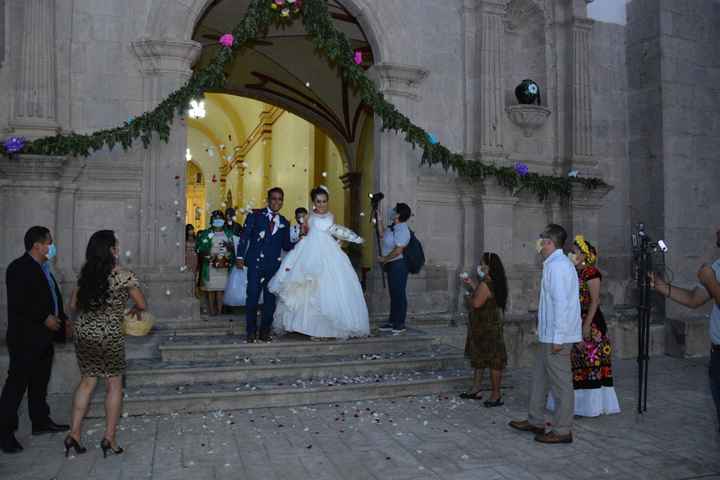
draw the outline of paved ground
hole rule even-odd
[[[616,416],[577,420],[575,427],[576,440],[572,445],[548,446],[535,443],[530,435],[512,431],[505,425],[509,419],[525,416],[528,370],[513,370],[504,408],[486,409],[477,402],[460,400],[455,396],[406,398],[397,400],[213,413],[213,414],[123,418],[119,439],[127,453],[104,460],[97,446],[102,434],[102,423],[94,419],[87,422],[84,441],[91,448],[87,454],[65,460],[62,450],[63,435],[30,437],[25,416],[19,438],[27,450],[17,456],[0,455],[0,478],[4,480],[92,479],[242,479],[283,480],[306,479],[499,479],[517,480],[530,479],[720,479],[720,436],[717,432],[707,381],[706,359],[686,360],[659,358],[651,360],[649,411],[641,417],[635,416],[635,363],[627,361],[616,364],[617,389],[624,413]],[[55,420],[66,420],[62,414],[69,406],[55,407]]]

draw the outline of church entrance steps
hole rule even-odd
[[[332,377],[349,377],[379,374],[387,374],[404,371],[439,370],[464,367],[466,362],[461,351],[451,347],[437,345],[432,350],[419,352],[400,352],[392,353],[380,352],[372,354],[283,357],[278,358],[266,357],[244,357],[233,361],[217,362],[138,362],[130,363],[126,376],[126,386],[131,388],[149,384],[154,385],[182,385],[196,378],[208,383],[228,383],[265,381],[281,379],[290,381]]]
[[[163,361],[177,361],[230,360],[247,357],[267,357],[316,355],[320,352],[327,354],[345,355],[360,354],[374,354],[380,352],[409,352],[429,349],[434,342],[434,338],[419,333],[396,336],[386,335],[353,340],[310,341],[294,339],[290,335],[288,340],[283,339],[268,343],[245,344],[242,336],[234,336],[182,338],[178,340],[161,344],[159,348]]]
[[[448,370],[372,376],[345,379],[319,379],[312,382],[296,383],[291,386],[283,383],[227,384],[213,384],[197,383],[181,388],[177,386],[152,386],[137,388],[127,388],[122,410],[129,415],[166,415],[185,413],[270,407],[287,407],[313,404],[355,401],[452,392],[466,388],[473,378],[465,368]],[[90,417],[104,417],[102,398],[97,394],[88,413]]]
[[[331,402],[363,400],[443,393],[467,387],[472,379],[461,349],[437,343],[434,337],[416,329],[401,335],[381,334],[362,339],[313,341],[304,336],[294,334],[283,336],[270,343],[244,344],[242,336],[233,335],[188,337],[184,336],[163,336],[158,348],[161,355],[129,360],[125,378],[124,412],[130,415],[212,411],[222,409],[242,409],[275,406],[292,406]],[[103,416],[102,395],[96,395],[89,415]]]

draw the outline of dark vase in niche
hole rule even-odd
[[[528,105],[533,104],[541,105],[540,87],[537,83],[530,79],[525,79],[516,87],[515,92],[516,97],[519,103]]]

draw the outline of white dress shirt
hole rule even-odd
[[[574,266],[560,248],[544,260],[540,293],[538,320],[538,335],[540,343],[562,344],[579,342],[582,338],[581,329],[581,310],[579,296],[579,285],[577,272]]]

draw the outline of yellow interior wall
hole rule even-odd
[[[368,116],[364,123],[361,133],[357,155],[357,160],[361,174],[361,186],[360,201],[364,203],[360,206],[359,210],[365,214],[361,219],[360,223],[361,227],[360,235],[365,239],[365,243],[363,247],[363,267],[368,268],[372,268],[375,264],[374,260],[377,252],[374,229],[371,223],[371,211],[369,195],[374,192],[374,122],[373,116]]]
[[[243,194],[241,203],[242,207],[263,208],[266,203],[265,199],[266,195],[264,191],[265,160],[266,145],[259,140],[247,154],[244,160],[247,166],[243,179]]]
[[[205,185],[205,219],[209,219],[209,212],[231,206],[242,208],[263,208],[266,204],[266,193],[268,188],[279,185],[285,192],[285,201],[281,213],[294,222],[294,210],[298,207],[312,208],[309,193],[315,186],[324,185],[330,190],[331,210],[335,215],[337,223],[348,225],[345,216],[346,193],[340,178],[345,172],[341,154],[333,142],[323,131],[301,118],[288,112],[283,112],[272,126],[272,131],[253,145],[244,158],[246,167],[242,173],[239,166],[229,172],[224,185],[220,182],[220,160],[217,146],[200,129],[188,128],[188,144],[194,159],[202,169]],[[237,114],[251,131],[260,121],[261,114],[267,107],[261,102],[238,97],[228,99],[227,104],[238,110]],[[225,138],[227,131],[237,130],[222,123],[219,119],[208,116],[200,121],[220,138]],[[223,206],[228,191],[232,191],[233,205]],[[213,145],[215,153],[211,158],[204,145]],[[242,145],[245,139],[236,139],[233,144]],[[212,183],[212,175],[216,175],[217,183]],[[214,132],[222,124],[222,131]]]
[[[198,130],[189,127],[188,132],[188,146],[190,149],[193,161],[198,164],[202,171],[205,184],[205,208],[207,213],[220,208],[223,201],[219,170],[220,160],[217,152],[217,148],[207,136]],[[205,145],[212,146],[214,150],[213,156],[209,154]],[[214,174],[217,182],[211,182]],[[205,219],[210,219],[208,214]]]
[[[330,209],[335,216],[336,223],[346,225],[345,212],[345,192],[342,181],[340,178],[345,172],[342,159],[340,152],[331,139],[323,132],[318,128],[313,127],[316,131],[315,137],[316,141],[315,150],[315,183],[313,187],[323,185],[328,188],[330,195]]]
[[[297,207],[309,208],[310,174],[310,156],[313,125],[291,113],[285,111],[274,124],[272,129],[271,180],[271,186],[279,186],[285,191],[285,200],[281,213],[292,222],[294,218],[294,212]]]
[[[186,182],[187,187],[186,202],[186,224],[190,224],[194,225],[196,231],[206,228],[206,221],[207,217],[206,213],[205,186],[204,180],[202,177],[202,172],[195,162],[187,162],[186,167]],[[201,182],[197,184],[197,175],[201,174]]]

